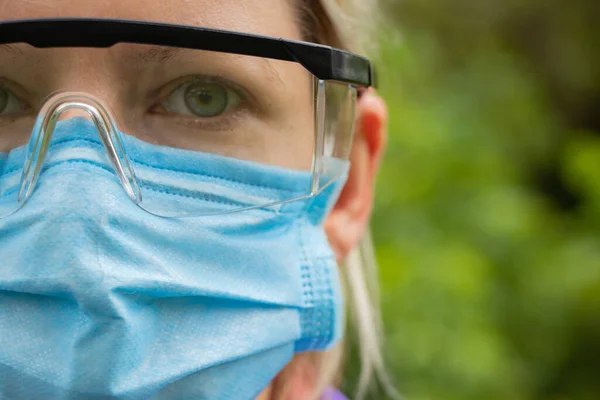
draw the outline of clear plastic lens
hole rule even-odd
[[[298,63],[223,53],[142,45],[120,44],[107,49],[68,48],[39,49],[19,44],[0,50],[0,218],[21,207],[35,186],[36,179],[44,179],[44,163],[64,158],[65,143],[69,143],[69,157],[85,157],[102,158],[97,164],[113,170],[130,198],[149,212],[165,216],[194,216],[276,204],[315,194],[343,172],[351,143],[356,90],[346,84],[319,81]]]
[[[346,84],[335,82],[324,82],[326,100],[324,114],[323,147],[321,170],[320,177],[320,187],[322,188],[328,185],[346,171],[346,166],[344,162],[348,160],[350,153],[354,131],[356,101],[357,99],[357,89]]]

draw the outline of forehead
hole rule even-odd
[[[40,18],[88,17],[93,18],[112,18],[142,20],[200,26],[294,39],[300,39],[300,29],[291,0],[0,0],[0,20]]]

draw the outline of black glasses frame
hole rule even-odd
[[[214,51],[236,54],[254,56],[300,63],[315,76],[322,80],[334,80],[364,87],[373,85],[373,71],[369,60],[361,56],[327,46],[306,42],[266,36],[200,27],[152,22],[114,19],[69,18],[41,19],[0,21],[0,44],[25,43],[38,48],[67,47],[86,47],[103,48],[110,47],[118,43],[131,43]]]

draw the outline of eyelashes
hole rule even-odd
[[[0,84],[0,117],[5,116],[17,116],[26,112],[28,108],[27,104],[14,94],[11,90],[4,86]]]
[[[212,76],[189,76],[172,81],[150,93],[147,99],[139,98],[139,107],[134,104],[133,108],[118,110],[126,114],[135,111],[135,115],[146,115],[150,117],[163,119],[165,124],[176,124],[190,129],[219,130],[226,130],[231,129],[240,116],[240,111],[248,110],[253,102],[253,97],[238,85],[224,78]],[[37,104],[35,97],[22,100],[22,97],[33,97],[35,96],[21,96],[21,92],[27,93],[27,91],[14,91],[11,86],[20,86],[16,83],[12,85],[10,81],[0,77],[0,118],[11,117],[3,122],[9,122],[31,113],[34,109],[27,104]]]
[[[191,128],[206,130],[228,130],[232,128],[243,110],[248,110],[252,102],[252,96],[238,85],[223,78],[211,76],[193,76],[186,77],[167,85],[159,90],[161,99],[151,110],[152,114],[178,120],[176,124]]]
[[[208,78],[204,79],[195,79],[181,85],[174,90],[169,95],[161,104],[166,111],[176,114],[185,115],[201,118],[214,118],[225,114],[233,110],[241,104],[242,98],[236,91],[221,82]]]

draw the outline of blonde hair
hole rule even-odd
[[[372,382],[375,378],[389,397],[396,399],[402,398],[394,387],[392,380],[386,372],[383,354],[383,330],[380,312],[378,276],[378,271],[370,232],[366,233],[356,249],[351,252],[341,269],[341,273],[345,288],[347,311],[349,315],[349,329],[353,329],[358,340],[359,354],[361,365],[359,380],[357,387],[356,400],[363,399],[369,391]]]
[[[377,267],[370,235],[368,231],[357,247],[351,252],[340,268],[346,303],[346,333],[351,330],[358,341],[358,350],[361,366],[355,399],[360,400],[367,396],[375,377],[390,398],[400,398],[385,370],[382,352],[382,325],[380,313]],[[374,54],[376,49],[373,29],[379,19],[377,0],[297,0],[300,17],[306,40],[345,49],[353,52]],[[342,373],[346,343],[342,342],[327,352],[300,355],[298,362],[307,362],[314,368],[318,378],[314,394],[317,400],[325,387],[339,383]],[[285,385],[278,392],[279,397],[284,398],[287,391]],[[295,372],[292,366],[288,371],[284,371],[284,378]]]

